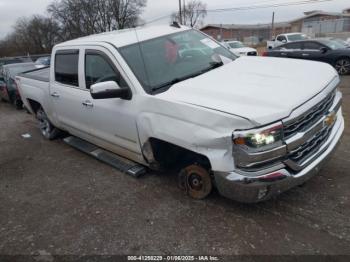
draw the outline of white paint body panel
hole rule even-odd
[[[230,48],[230,51],[236,55],[237,56],[247,56],[248,52],[257,52],[257,50],[253,48],[248,47],[244,47],[242,48]]]
[[[232,131],[239,129],[249,129],[277,121],[289,115],[293,110],[313,97],[327,86],[337,75],[334,69],[326,64],[297,60],[274,58],[244,57],[195,78],[174,85],[166,92],[156,95],[147,94],[115,47],[119,47],[137,42],[135,29],[116,32],[87,37],[61,44],[53,49],[52,64],[49,83],[18,76],[19,89],[25,105],[29,108],[28,98],[41,104],[52,123],[56,126],[88,141],[142,164],[147,165],[142,153],[142,147],[151,138],[156,138],[204,155],[208,158],[214,171],[228,172],[234,170],[234,160],[232,154]],[[84,75],[84,53],[86,49],[95,49],[104,52],[115,64],[133,92],[131,101],[116,99],[94,101],[85,86]],[[79,72],[80,86],[76,88],[68,87],[54,82],[54,53],[63,49],[80,49]],[[138,28],[137,35],[140,41],[186,30],[167,26]],[[93,108],[85,108],[80,104],[85,100],[90,100],[94,104]],[[51,95],[53,91],[60,92],[60,98],[56,101]],[[67,87],[72,90],[64,91]]]

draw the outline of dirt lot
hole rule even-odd
[[[112,168],[70,147],[60,140],[49,142],[42,138],[31,115],[17,111],[7,104],[0,103],[0,254],[77,254],[81,255],[104,254],[181,254],[214,254],[218,255],[249,254],[350,254],[350,95],[350,75],[342,79],[342,89],[344,96],[344,113],[346,121],[346,130],[339,147],[331,160],[318,175],[301,187],[297,187],[268,202],[252,205],[244,205],[223,198],[214,192],[206,201],[195,201],[188,198],[177,188],[175,175],[152,173],[137,179],[119,173]],[[26,133],[32,134],[31,138],[25,139],[20,136]]]

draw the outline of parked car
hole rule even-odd
[[[22,109],[23,105],[20,95],[18,91],[18,87],[15,80],[16,75],[23,72],[31,70],[36,69],[36,67],[34,63],[20,63],[18,64],[11,64],[3,66],[3,74],[4,72],[2,79],[3,84],[0,87],[0,96],[1,100],[10,102],[14,104],[17,109]]]
[[[238,41],[226,41],[225,44],[231,52],[232,52],[237,56],[257,56],[258,54],[257,50],[253,48],[245,46],[242,42]]]
[[[6,58],[0,58],[0,77],[3,73],[3,66],[6,65],[10,64],[25,63],[34,62],[28,57],[10,57]]]
[[[314,40],[327,40],[334,41],[338,43],[344,47],[345,48],[350,48],[350,43],[349,43],[346,41],[339,38],[327,37],[323,37],[325,38],[317,38]]]
[[[82,38],[56,45],[53,50],[50,71],[45,69],[19,75],[17,79],[24,104],[37,117],[42,135],[48,139],[55,139],[61,129],[71,134],[65,142],[129,174],[137,176],[145,171],[144,166],[154,169],[176,168],[179,172],[179,185],[190,196],[196,199],[204,199],[215,186],[222,195],[241,202],[255,202],[262,201],[302,183],[312,177],[334,149],[344,131],[344,121],[341,108],[342,95],[337,88],[340,81],[337,73],[329,64],[300,60],[253,57],[242,57],[238,59],[222,45],[200,31],[182,26],[148,26]],[[206,52],[197,52],[195,57],[179,56],[180,47],[195,50],[206,49]]]
[[[335,41],[323,39],[324,40],[314,40],[300,41],[286,44],[273,49],[274,50],[269,50],[264,54],[267,56],[289,58],[299,59],[310,60],[328,63],[333,66],[341,75],[348,74],[350,71],[350,50],[343,45]]]
[[[301,33],[289,33],[285,34],[281,34],[271,41],[267,41],[267,49],[272,49],[281,45],[288,43],[297,41],[306,40],[307,38],[307,36],[305,34]]]
[[[39,68],[50,66],[50,63],[51,57],[42,57],[38,58],[35,62],[36,66]]]

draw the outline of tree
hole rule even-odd
[[[20,18],[13,27],[13,31],[4,39],[0,41],[0,56],[9,56],[33,54],[45,53],[49,53],[55,44],[64,41],[92,34],[133,27],[139,24],[140,18],[148,0],[54,0],[48,7],[49,17],[38,15],[28,18]]]
[[[30,18],[19,18],[13,28],[15,30],[7,36],[0,44],[0,51],[1,55],[6,56],[20,55],[49,53],[54,45],[58,43],[57,33],[59,29],[58,24],[51,19],[46,17],[36,15]]]
[[[48,11],[59,24],[61,28],[60,37],[65,40],[93,34],[136,26],[142,12],[148,0],[57,0],[48,6]]]
[[[192,27],[198,26],[206,16],[207,14],[207,8],[206,4],[199,0],[189,0],[184,6],[184,10],[182,10],[183,14],[183,24]],[[172,21],[177,20],[175,21],[180,21],[179,17],[179,13],[173,13],[171,16]]]

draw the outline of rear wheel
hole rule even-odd
[[[42,107],[40,107],[37,112],[36,115],[37,118],[39,122],[39,128],[42,134],[46,139],[51,140],[57,138],[61,131],[54,126],[52,124],[48,118]]]
[[[17,98],[16,97],[13,101],[13,103],[16,109],[19,110],[23,109],[23,104],[22,100],[21,100]]]
[[[337,60],[335,64],[335,68],[340,75],[344,75],[350,73],[350,59],[348,58],[342,58],[338,60]]]
[[[198,200],[206,198],[210,194],[212,190],[212,181],[210,175],[208,171],[202,167],[197,165],[190,165],[180,171],[179,176],[179,184],[180,188],[186,191],[187,195],[194,199],[198,199]]]

